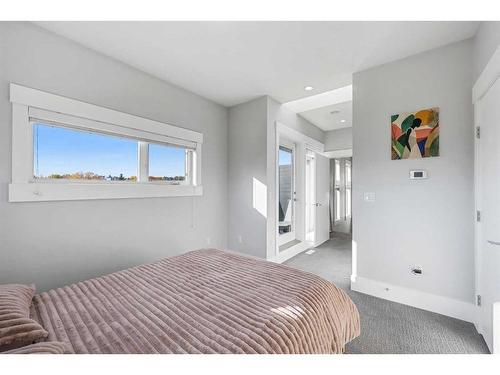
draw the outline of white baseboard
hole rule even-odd
[[[277,263],[282,263],[291,258],[299,254],[300,253],[305,251],[311,247],[309,243],[301,241],[297,244],[281,252],[276,256],[267,260]]]
[[[318,242],[314,242],[314,245],[311,247],[317,247],[328,241],[331,238],[325,238],[327,239],[316,241]]]
[[[351,281],[351,289],[355,291],[418,308],[448,316],[476,324],[477,312],[477,307],[473,304],[416,290],[393,285],[386,283],[357,276],[354,281]]]

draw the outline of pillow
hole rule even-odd
[[[30,308],[35,289],[34,285],[8,284],[0,285],[0,351],[10,349],[21,346],[31,344],[48,336],[48,334],[38,322],[30,318]]]
[[[4,352],[1,354],[60,354],[71,353],[65,343],[59,342],[41,342]]]

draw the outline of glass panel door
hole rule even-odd
[[[278,159],[278,177],[279,189],[278,210],[279,220],[278,227],[280,238],[280,244],[295,240],[295,223],[294,219],[295,203],[295,178],[294,161],[295,157],[293,144],[290,145],[280,144]]]
[[[314,152],[307,150],[306,155],[306,241],[313,243],[315,239],[316,217],[316,162]]]

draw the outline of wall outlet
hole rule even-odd
[[[238,235],[238,241],[240,244],[243,243],[242,235]]]
[[[409,178],[412,179],[427,179],[427,171],[425,170],[411,170],[409,173]]]
[[[423,275],[423,270],[421,266],[414,266],[410,267],[410,272],[412,275],[419,276]]]
[[[207,237],[206,240],[207,245],[211,245],[211,238],[209,237]]]

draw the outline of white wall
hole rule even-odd
[[[266,257],[266,228],[267,224],[266,217],[254,207],[253,196],[254,183],[267,186],[267,149],[267,97],[263,97],[229,108],[229,127],[228,131],[229,137],[228,169],[229,183],[228,195],[229,199],[228,247],[233,250],[264,258]]]
[[[353,238],[357,245],[358,276],[469,303],[474,302],[473,199],[473,115],[471,101],[472,75],[472,40],[467,40],[354,74],[353,163]],[[440,157],[417,160],[391,160],[390,127],[390,115],[398,113],[412,111],[435,106],[440,107]],[[422,168],[428,170],[429,180],[410,181],[407,174],[411,168]],[[409,268],[413,265],[422,265],[424,273],[421,277],[410,275]],[[376,192],[376,202],[369,203],[363,201],[363,192]]]
[[[325,147],[325,151],[332,151],[341,150],[352,149],[353,145],[353,141],[352,126],[347,128],[337,129],[325,132],[325,142],[324,140]]]
[[[208,100],[157,79],[28,23],[11,23],[1,22],[0,27],[0,283],[13,282],[35,282],[39,290],[43,290],[180,253],[189,250],[209,246],[225,248],[227,239],[227,109]],[[206,138],[203,147],[203,174],[204,196],[193,198],[188,197],[60,202],[20,203],[7,203],[7,187],[11,177],[11,107],[8,96],[8,85],[12,82],[202,132]],[[207,245],[208,236],[212,244]]]
[[[481,22],[480,26],[474,39],[473,60],[473,74],[474,82],[476,81],[500,43],[500,22],[496,21],[489,21],[487,22]]]

